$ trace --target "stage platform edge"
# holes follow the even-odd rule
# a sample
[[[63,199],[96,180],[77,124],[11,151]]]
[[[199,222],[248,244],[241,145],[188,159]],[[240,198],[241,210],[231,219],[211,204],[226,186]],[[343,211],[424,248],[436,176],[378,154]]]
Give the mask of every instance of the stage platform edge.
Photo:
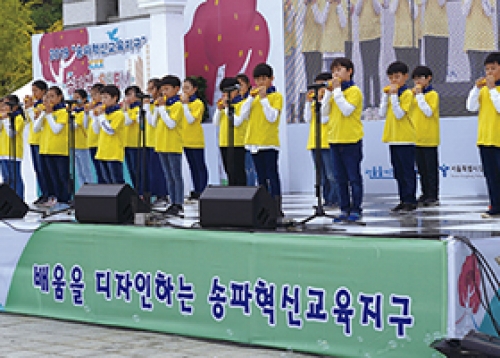
[[[0,310],[10,312],[162,332],[345,357],[374,356],[395,357],[407,356],[430,357],[436,353],[428,346],[434,339],[446,336],[449,330],[449,241],[408,239],[349,237],[286,233],[258,233],[101,225],[51,224],[34,232],[21,250],[10,250],[10,258],[0,252],[0,264],[13,263],[12,275],[0,274],[5,300],[0,302]],[[6,247],[14,241],[4,240],[3,235],[0,244]]]

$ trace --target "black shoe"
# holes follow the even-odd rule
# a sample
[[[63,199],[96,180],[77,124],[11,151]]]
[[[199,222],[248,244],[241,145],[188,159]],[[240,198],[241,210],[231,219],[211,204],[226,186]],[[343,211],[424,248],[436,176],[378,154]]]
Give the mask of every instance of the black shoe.
[[[417,204],[419,207],[424,206],[425,206],[425,202],[429,199],[427,197],[422,194],[417,200]]]
[[[404,203],[402,209],[398,212],[403,213],[409,213],[415,211],[417,208],[417,204],[408,203]]]
[[[434,199],[428,198],[430,199],[426,199],[423,204],[426,207],[433,207],[441,205],[438,199]]]
[[[405,204],[401,202],[390,210],[392,211],[390,212],[396,213],[402,210]]]
[[[34,204],[32,205],[39,205],[43,204],[47,202],[48,198],[42,196],[40,197],[32,203]]]
[[[183,208],[182,205],[178,204],[172,204],[172,205],[168,207],[165,213],[168,215],[172,215],[176,216],[182,213],[183,212]]]

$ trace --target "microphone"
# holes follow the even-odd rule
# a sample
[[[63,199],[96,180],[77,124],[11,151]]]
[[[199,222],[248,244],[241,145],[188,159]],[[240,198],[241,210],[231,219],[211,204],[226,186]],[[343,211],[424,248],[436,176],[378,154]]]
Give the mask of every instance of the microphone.
[[[142,100],[143,99],[150,99],[152,98],[151,95],[142,93],[137,93],[136,96],[137,98]]]
[[[227,87],[222,90],[224,92],[231,92],[235,90],[239,90],[240,89],[240,85],[238,84],[234,84],[234,85]]]
[[[311,84],[307,86],[307,90],[318,90],[322,88],[327,87],[329,86],[328,82],[324,82],[320,83],[317,83]]]
[[[82,102],[79,100],[75,100],[69,99],[64,101],[67,105],[71,107],[71,106],[75,104],[79,104]]]

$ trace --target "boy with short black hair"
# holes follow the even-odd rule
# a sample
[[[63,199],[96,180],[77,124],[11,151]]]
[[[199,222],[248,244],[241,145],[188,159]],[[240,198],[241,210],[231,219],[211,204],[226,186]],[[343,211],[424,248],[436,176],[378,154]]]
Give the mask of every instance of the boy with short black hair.
[[[439,95],[433,88],[431,84],[433,76],[431,69],[426,66],[417,66],[412,73],[412,78],[415,84],[413,91],[415,95],[412,107],[411,118],[416,130],[416,163],[420,178],[422,194],[417,201],[419,205],[426,206],[435,206],[439,205],[439,176],[438,147],[440,139],[439,126]]]
[[[140,132],[139,123],[139,115],[141,103],[137,95],[142,92],[138,86],[134,85],[135,86],[130,86],[125,89],[125,99],[123,103],[123,107],[125,122],[125,161],[127,165],[132,183],[134,188],[138,190],[138,181],[139,175],[137,159],[138,151],[141,142],[139,132]]]
[[[362,212],[363,185],[360,166],[363,156],[362,148],[363,128],[361,120],[363,97],[361,90],[352,80],[354,73],[354,64],[350,59],[341,57],[333,60],[331,70],[333,77],[331,89],[327,91],[323,100],[324,105],[322,110],[323,114],[329,115],[331,126],[328,140],[333,161],[333,170],[339,193],[341,214],[333,222],[347,221],[356,222],[361,220]]]
[[[407,213],[415,211],[417,207],[416,194],[415,151],[416,133],[415,128],[410,118],[410,111],[413,100],[413,93],[406,85],[409,75],[409,70],[407,65],[400,61],[395,61],[389,65],[386,72],[391,85],[384,89],[379,109],[379,114],[381,118],[386,117],[382,141],[389,144],[391,162],[393,169],[394,177],[397,181],[400,203],[390,210],[394,213]]]
[[[280,116],[283,104],[283,96],[278,92],[272,83],[274,79],[273,70],[271,66],[265,63],[260,63],[254,68],[253,73],[254,80],[258,88],[254,91],[251,91],[251,94],[242,106],[242,115],[245,119],[248,112],[248,125],[245,140],[245,148],[250,151],[256,168],[259,184],[269,189],[271,194],[275,200],[277,209],[278,216],[283,216],[281,209],[281,186],[278,167],[279,148],[280,144],[279,137],[279,130]]]
[[[94,123],[94,131],[99,133],[98,147],[96,157],[99,162],[101,171],[106,184],[121,184],[125,182],[123,176],[123,168],[125,140],[125,130],[124,115],[119,104],[120,96],[120,90],[114,85],[105,85],[101,91],[101,95],[102,105],[96,107],[93,112],[96,120]]]
[[[488,55],[484,61],[485,72],[486,76],[477,80],[475,85],[468,95],[466,106],[469,111],[479,111],[478,118],[478,129],[477,146],[478,146],[487,186],[491,205],[490,209],[481,215],[484,218],[489,218],[500,217],[500,135],[497,133],[500,126],[500,52],[493,52]]]
[[[183,153],[182,131],[184,115],[183,106],[178,95],[181,85],[180,79],[175,76],[169,75],[162,78],[160,84],[160,91],[161,95],[158,99],[158,111],[161,121],[158,121],[158,117],[154,118],[152,123],[156,128],[156,143],[155,150],[159,153],[161,165],[166,177],[167,185],[167,189],[171,200],[171,204],[167,209],[166,213],[170,215],[180,215],[183,211],[183,198],[184,190],[182,174],[182,151]]]
[[[95,119],[94,111],[97,107],[102,105],[101,98],[101,91],[105,86],[101,83],[96,83],[90,88],[90,93],[92,101],[85,106],[85,111],[88,115],[91,120],[88,126],[92,129],[87,132],[87,142],[92,162],[95,170],[97,183],[101,184],[105,182],[101,169],[101,167],[98,161],[95,157],[97,152],[98,140],[100,130],[96,117]],[[97,132],[94,130],[95,128]]]

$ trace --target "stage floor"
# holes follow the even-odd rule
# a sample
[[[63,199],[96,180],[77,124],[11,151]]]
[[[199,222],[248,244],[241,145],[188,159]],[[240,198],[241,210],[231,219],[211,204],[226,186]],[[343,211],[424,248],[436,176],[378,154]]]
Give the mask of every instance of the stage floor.
[[[391,214],[390,209],[398,203],[397,195],[366,195],[363,204],[363,221],[367,226],[362,226],[354,224],[333,224],[330,218],[317,218],[308,223],[302,230],[323,233],[345,235],[374,235],[388,237],[419,237],[432,239],[441,236],[465,236],[471,238],[480,238],[500,236],[500,219],[482,219],[480,214],[487,210],[488,200],[486,196],[470,196],[466,197],[448,196],[442,196],[438,207],[418,208],[416,212],[408,214]],[[296,221],[301,221],[314,213],[313,206],[317,203],[313,195],[297,194],[283,196],[283,209],[286,218]],[[185,220],[177,219],[172,220],[174,224],[189,227],[198,222],[198,208],[196,204],[186,204],[185,209]],[[326,210],[327,214],[337,215],[341,212],[337,210]]]
[[[396,195],[366,195],[363,204],[363,222],[367,224],[363,226],[354,224],[333,224],[330,218],[317,218],[302,227],[295,227],[291,229],[278,229],[279,232],[284,230],[302,232],[324,234],[375,236],[394,237],[407,237],[429,239],[436,239],[448,235],[478,238],[496,237],[500,236],[500,219],[482,219],[480,214],[487,210],[488,200],[486,196],[468,196],[464,197],[450,196],[442,196],[438,207],[418,208],[416,212],[408,214],[393,214],[389,211],[398,201]],[[286,219],[298,222],[313,214],[316,201],[313,195],[303,194],[292,194],[283,196],[283,209]],[[184,203],[184,218],[171,218],[163,221],[165,224],[185,228],[199,227],[198,203]],[[29,213],[23,221],[30,227],[40,219],[40,214]],[[75,219],[64,214],[48,218],[49,221],[71,221]],[[337,215],[341,212],[337,210],[326,210],[327,214]],[[12,220],[11,222],[21,223],[21,220]]]

